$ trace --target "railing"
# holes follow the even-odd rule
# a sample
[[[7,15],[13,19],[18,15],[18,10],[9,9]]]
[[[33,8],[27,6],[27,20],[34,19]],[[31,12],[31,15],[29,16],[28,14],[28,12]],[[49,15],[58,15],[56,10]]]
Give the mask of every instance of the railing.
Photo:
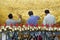
[[[43,40],[49,40],[48,37],[50,36],[47,36],[51,34],[56,35],[60,35],[60,28],[55,27],[51,28],[53,27],[42,27],[40,26],[36,27],[28,26],[28,27],[24,25],[22,27],[20,26],[12,26],[14,27],[8,26],[4,26],[6,27],[2,26],[0,28],[0,32],[1,40],[3,39],[3,35],[6,35],[5,39],[6,37],[6,40],[10,40],[8,39],[12,40],[13,39],[18,40],[22,40],[26,39],[29,40],[33,38],[35,39],[38,38],[39,40],[38,36],[40,35],[41,36]]]

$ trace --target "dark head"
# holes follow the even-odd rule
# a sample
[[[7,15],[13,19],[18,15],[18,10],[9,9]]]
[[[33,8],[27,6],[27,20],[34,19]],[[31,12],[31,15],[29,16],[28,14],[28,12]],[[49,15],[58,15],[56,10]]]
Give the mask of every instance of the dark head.
[[[46,15],[50,13],[49,10],[45,10],[45,13]]]
[[[28,14],[29,16],[33,15],[33,11],[29,11]]]
[[[9,19],[12,19],[13,17],[14,16],[10,13],[8,16]]]

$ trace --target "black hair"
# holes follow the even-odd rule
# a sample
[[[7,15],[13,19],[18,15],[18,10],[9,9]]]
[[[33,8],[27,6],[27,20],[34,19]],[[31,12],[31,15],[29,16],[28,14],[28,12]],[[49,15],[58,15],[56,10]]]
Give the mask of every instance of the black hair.
[[[28,14],[29,16],[33,15],[33,11],[29,11]]]
[[[12,19],[13,17],[14,16],[10,13],[8,16],[9,19]]]
[[[45,10],[45,13],[48,14],[50,13],[49,10]]]

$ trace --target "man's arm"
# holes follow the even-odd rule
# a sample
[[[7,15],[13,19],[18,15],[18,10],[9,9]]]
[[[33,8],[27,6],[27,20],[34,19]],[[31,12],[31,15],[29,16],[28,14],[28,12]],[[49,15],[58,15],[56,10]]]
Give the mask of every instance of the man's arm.
[[[21,19],[19,18],[20,19],[16,20],[17,23],[21,23]]]
[[[36,16],[37,20],[39,20],[41,18],[38,16]]]
[[[19,19],[17,21],[17,23],[21,23],[22,21],[22,17],[19,13],[18,16]]]

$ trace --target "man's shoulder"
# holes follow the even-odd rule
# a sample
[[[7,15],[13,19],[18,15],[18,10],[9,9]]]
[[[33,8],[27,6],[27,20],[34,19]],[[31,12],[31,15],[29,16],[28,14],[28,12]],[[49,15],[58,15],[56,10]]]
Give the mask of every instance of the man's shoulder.
[[[36,16],[34,17],[38,17],[40,16]]]
[[[14,21],[16,20],[10,19],[5,20],[8,21]]]
[[[48,14],[50,15],[46,16],[47,17],[56,17],[54,15]]]
[[[54,17],[56,16],[52,15],[50,16]]]
[[[8,21],[9,21],[9,19],[5,20]]]
[[[43,17],[46,19],[48,16]]]

